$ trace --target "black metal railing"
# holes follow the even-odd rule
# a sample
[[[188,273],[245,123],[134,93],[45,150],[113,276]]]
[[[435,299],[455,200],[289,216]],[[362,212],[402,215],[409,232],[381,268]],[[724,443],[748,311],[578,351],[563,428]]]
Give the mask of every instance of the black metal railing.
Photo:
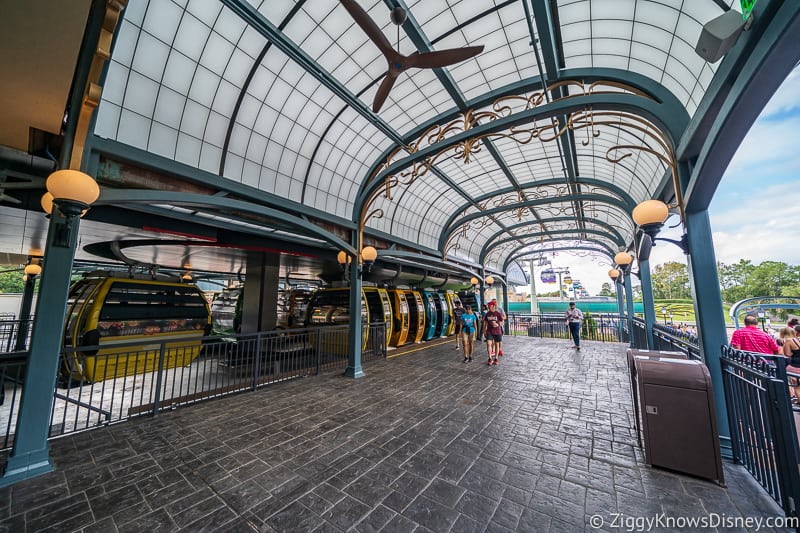
[[[522,314],[512,313],[508,315],[509,334],[536,337],[570,339],[571,335],[563,314]],[[622,336],[622,325],[619,320],[619,316],[615,314],[594,314],[585,316],[581,330],[581,339],[609,342],[621,342]]]
[[[17,351],[23,351],[27,349],[31,333],[32,319],[4,319],[0,320],[0,353],[7,353]]]
[[[62,350],[60,374],[54,394],[49,437],[55,437],[117,422],[140,415],[156,415],[161,411],[241,392],[256,390],[267,385],[345,367],[348,363],[348,325],[276,331],[225,337],[208,337],[181,345],[173,341],[148,342],[143,348],[144,340],[115,344],[110,354],[107,345]],[[0,355],[0,372],[3,395],[0,404],[0,450],[12,447],[28,352]],[[386,357],[385,323],[375,323],[363,328],[369,332],[362,356],[363,363]]]
[[[11,446],[10,435],[14,432],[16,421],[16,414],[19,408],[24,372],[28,357],[28,352],[12,352],[0,354],[0,449],[5,449]]]
[[[688,359],[692,359],[704,362],[699,343],[699,339],[693,335],[683,334],[678,330],[658,324],[654,324],[652,329],[653,341],[653,350],[662,351],[675,351],[684,353]],[[643,319],[634,317],[633,322],[633,347],[644,350],[649,349],[647,338],[647,333],[646,324]]]
[[[648,350],[649,346],[647,340],[647,335],[646,324],[644,320],[634,317],[631,322],[632,322],[632,348]]]
[[[697,336],[689,334],[685,334],[676,329],[654,323],[652,332],[653,334],[654,350],[663,351],[677,351],[685,353],[688,359],[692,359],[704,362],[700,347],[699,340]]]
[[[723,383],[726,399],[734,460],[744,466],[771,497],[782,506],[787,516],[798,516],[796,504],[800,499],[800,473],[798,469],[798,439],[794,416],[787,385],[786,359],[779,356],[767,356],[733,349],[727,346],[722,346],[721,360]]]

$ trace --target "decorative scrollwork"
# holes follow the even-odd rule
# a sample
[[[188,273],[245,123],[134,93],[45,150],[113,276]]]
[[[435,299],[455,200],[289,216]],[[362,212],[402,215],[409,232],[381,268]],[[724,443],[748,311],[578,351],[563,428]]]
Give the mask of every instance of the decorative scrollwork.
[[[509,139],[523,145],[537,139],[541,142],[551,142],[560,138],[565,132],[586,130],[581,144],[586,147],[602,134],[602,127],[606,126],[626,131],[644,140],[641,145],[622,143],[606,148],[605,157],[609,162],[617,164],[632,156],[635,150],[651,154],[671,169],[675,180],[677,164],[670,142],[660,130],[647,120],[631,113],[614,111],[594,111],[590,107],[570,113],[565,122],[552,118],[541,124],[535,120],[524,126],[514,126],[505,131],[476,135],[436,151],[396,173],[385,176],[384,187],[375,190],[362,207],[363,214],[380,195],[391,202],[393,189],[399,186],[408,186],[429,172],[438,161],[445,157],[469,164],[473,154],[481,151],[484,139]],[[573,98],[580,95],[626,92],[649,98],[646,94],[633,87],[611,81],[598,81],[587,85],[579,81],[567,80],[552,84],[545,90],[522,95],[509,95],[498,98],[484,109],[469,109],[450,122],[431,126],[407,145],[398,147],[389,154],[384,162],[376,168],[369,181],[374,179],[401,158],[412,155],[423,149],[433,147],[449,138],[466,133],[481,125],[542,105],[545,101],[546,92],[563,95],[559,99]],[[487,200],[475,206],[481,212],[499,207],[523,204],[531,199],[556,198],[571,194],[570,188],[565,185],[547,189],[526,191]],[[446,243],[443,258],[451,251],[460,249],[459,240],[467,237],[467,229],[478,230],[496,222],[496,217],[492,215],[473,220],[451,236]],[[543,206],[536,210],[548,212],[552,215],[577,216],[575,205],[571,202],[565,205]],[[583,202],[582,210],[595,216],[600,213],[596,202]],[[509,210],[521,222],[531,208],[520,206]],[[383,210],[374,210],[361,219],[360,232],[369,219],[383,216]],[[679,188],[675,182],[678,205],[682,205]]]

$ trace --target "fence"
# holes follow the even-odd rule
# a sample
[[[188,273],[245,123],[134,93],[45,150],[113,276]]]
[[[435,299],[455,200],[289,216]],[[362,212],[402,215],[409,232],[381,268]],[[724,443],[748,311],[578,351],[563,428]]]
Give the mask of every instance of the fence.
[[[98,353],[99,346],[62,351],[62,370],[55,389],[50,425],[50,438],[122,421],[134,416],[156,415],[161,411],[245,391],[253,391],[270,384],[344,367],[348,364],[348,325],[258,333],[225,338],[205,337],[201,346],[175,346],[175,342],[150,343],[142,350],[142,341],[115,345],[113,354]],[[27,351],[0,355],[0,374],[3,394],[0,406],[0,450],[12,447],[22,389],[22,378],[27,358]],[[368,341],[362,355],[363,362],[385,357],[385,323],[368,325]]]
[[[509,334],[536,337],[572,339],[563,314],[519,314],[513,313],[508,315]],[[624,337],[623,323],[621,323],[617,314],[587,314],[584,319],[581,330],[581,339],[609,342],[622,342]]]
[[[0,321],[0,353],[6,353],[14,351],[22,351],[26,349],[30,338],[32,322],[32,319],[21,320],[3,317]]]
[[[653,349],[659,351],[677,351],[686,354],[687,358],[704,362],[699,344],[699,340],[696,336],[682,333],[679,330],[658,324],[654,324],[652,329],[653,341]],[[633,318],[633,347],[639,349],[648,349],[646,325],[645,321],[638,318]]]
[[[798,469],[798,439],[794,415],[787,388],[786,360],[782,357],[767,356],[736,350],[723,345],[721,360],[723,382],[728,408],[728,415],[734,460],[744,466],[773,499],[781,505],[787,516],[798,516],[796,505],[800,497],[800,473]]]

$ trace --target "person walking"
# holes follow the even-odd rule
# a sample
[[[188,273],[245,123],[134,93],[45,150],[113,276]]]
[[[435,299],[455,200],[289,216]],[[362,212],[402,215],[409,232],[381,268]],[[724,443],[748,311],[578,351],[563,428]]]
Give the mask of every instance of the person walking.
[[[456,339],[456,348],[459,352],[461,348],[462,317],[465,311],[460,300],[455,300],[454,304],[453,315],[454,324],[455,326],[454,331]]]
[[[780,353],[780,349],[774,339],[769,334],[757,328],[758,322],[758,317],[751,315],[746,315],[744,319],[745,327],[735,330],[731,338],[730,344],[733,348],[746,351],[767,354],[771,355]]]
[[[504,314],[496,310],[496,302],[493,300],[488,303],[488,310],[484,318],[484,328],[489,356],[488,365],[498,365],[498,355],[502,349],[503,324],[505,318]]]
[[[577,308],[575,302],[569,302],[569,308],[566,312],[565,316],[568,327],[573,339],[574,345],[574,349],[580,350],[580,338],[581,326],[583,319],[583,314],[581,310]]]
[[[477,315],[472,311],[471,306],[467,305],[461,318],[462,322],[461,329],[461,334],[463,342],[464,352],[464,363],[471,362],[474,349],[474,345],[477,327]]]

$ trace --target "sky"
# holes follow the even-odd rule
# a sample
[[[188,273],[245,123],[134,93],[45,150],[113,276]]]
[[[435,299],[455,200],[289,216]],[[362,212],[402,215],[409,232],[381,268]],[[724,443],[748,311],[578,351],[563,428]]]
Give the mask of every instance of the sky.
[[[708,208],[717,262],[729,264],[736,263],[741,259],[749,260],[756,265],[764,261],[781,261],[795,266],[800,263],[800,191],[800,116],[800,67],[793,70],[763,110],[730,163]],[[592,296],[598,294],[604,283],[609,281],[607,273],[612,266],[609,259],[596,257],[581,258],[558,252],[556,258],[550,258],[554,267],[569,267],[573,280],[578,279]],[[670,261],[686,262],[686,258],[677,246],[663,242],[657,242],[651,253],[650,261],[651,269]],[[671,215],[659,236],[679,240],[682,231],[677,215]],[[539,276],[542,267],[535,267],[537,293],[555,290],[556,286],[541,284]]]

